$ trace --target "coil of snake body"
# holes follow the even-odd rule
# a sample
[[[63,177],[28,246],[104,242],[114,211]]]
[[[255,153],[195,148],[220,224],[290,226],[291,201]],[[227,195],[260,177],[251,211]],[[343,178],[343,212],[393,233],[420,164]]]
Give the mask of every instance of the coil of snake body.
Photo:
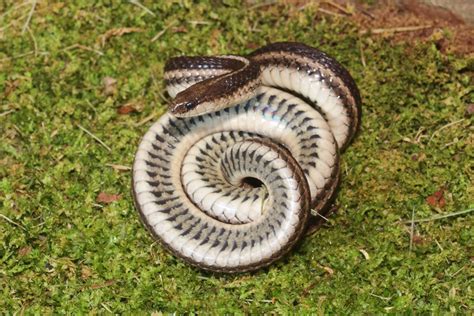
[[[220,272],[240,272],[254,270],[268,265],[286,254],[301,237],[305,229],[311,209],[321,213],[333,195],[339,179],[339,151],[347,146],[360,124],[360,95],[352,77],[338,62],[319,50],[299,43],[284,42],[267,45],[246,56],[175,57],[167,62],[164,75],[169,95],[173,98],[168,111],[150,128],[141,141],[134,161],[132,186],[136,206],[144,223],[155,237],[174,254],[189,263],[202,269]]]

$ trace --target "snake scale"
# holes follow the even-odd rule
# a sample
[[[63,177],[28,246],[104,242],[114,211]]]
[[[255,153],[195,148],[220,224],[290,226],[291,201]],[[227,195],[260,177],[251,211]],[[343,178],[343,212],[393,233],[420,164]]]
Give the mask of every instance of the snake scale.
[[[201,57],[176,57],[169,60],[165,66],[164,77],[168,94],[173,98],[168,110],[148,131],[141,140],[134,160],[132,182],[134,200],[143,222],[157,239],[174,254],[193,265],[206,270],[231,273],[254,270],[268,265],[285,255],[299,240],[306,228],[311,209],[322,213],[334,194],[339,178],[339,152],[346,148],[360,125],[360,96],[356,84],[346,69],[325,53],[301,43],[282,42],[267,45],[246,56],[229,55]]]

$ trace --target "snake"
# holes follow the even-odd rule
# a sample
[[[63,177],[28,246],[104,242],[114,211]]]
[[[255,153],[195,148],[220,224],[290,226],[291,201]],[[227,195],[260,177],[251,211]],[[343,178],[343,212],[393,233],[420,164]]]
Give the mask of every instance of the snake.
[[[292,42],[279,42],[266,45],[246,55],[184,56],[173,57],[166,62],[163,75],[167,92],[171,98],[167,111],[150,127],[139,143],[132,169],[132,190],[135,204],[142,221],[154,237],[169,251],[189,264],[210,272],[235,273],[256,270],[271,264],[284,256],[302,239],[312,213],[323,214],[334,197],[340,178],[340,155],[354,137],[361,123],[361,97],[355,82],[348,71],[341,64],[324,52],[302,43]]]

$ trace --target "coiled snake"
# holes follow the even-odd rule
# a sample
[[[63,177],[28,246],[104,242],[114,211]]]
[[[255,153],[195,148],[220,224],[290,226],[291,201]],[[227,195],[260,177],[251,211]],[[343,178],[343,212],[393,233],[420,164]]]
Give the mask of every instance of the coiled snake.
[[[231,55],[208,57],[176,57],[167,62],[164,75],[169,95],[173,98],[169,112],[162,116],[143,137],[135,157],[132,183],[135,203],[143,221],[156,238],[173,253],[191,264],[207,270],[223,272],[239,272],[253,270],[270,264],[287,253],[300,238],[305,229],[311,209],[321,213],[333,194],[339,179],[339,150],[347,146],[360,124],[360,94],[350,74],[337,62],[323,52],[303,44],[285,42],[266,45],[245,57]]]

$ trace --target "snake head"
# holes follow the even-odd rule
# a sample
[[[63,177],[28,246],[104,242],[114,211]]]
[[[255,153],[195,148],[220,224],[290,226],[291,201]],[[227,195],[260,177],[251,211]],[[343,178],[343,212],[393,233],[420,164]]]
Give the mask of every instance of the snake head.
[[[199,102],[195,100],[191,100],[189,101],[177,102],[173,102],[171,106],[170,107],[170,112],[174,115],[179,117],[182,116],[187,116],[186,114],[193,110],[194,109],[198,106]]]
[[[188,117],[201,115],[222,110],[246,101],[253,97],[256,93],[257,89],[260,85],[260,79],[256,78],[245,83],[240,86],[236,85],[222,85],[219,78],[212,78],[207,80],[200,82],[177,94],[176,98],[172,102],[169,107],[170,112],[177,117]]]
[[[198,115],[203,114],[210,112],[210,111],[206,109],[209,102],[209,93],[205,93],[211,88],[212,90],[212,79],[200,82],[177,94],[176,98],[172,102],[169,107],[170,112],[174,115],[178,117],[185,117]]]
[[[239,56],[228,56],[225,58],[232,59],[236,62],[240,63],[240,69],[235,66],[236,70],[206,79],[197,83],[178,93],[175,98],[170,104],[169,109],[172,114],[178,117],[184,117],[195,116],[217,111],[233,106],[254,96],[257,88],[261,85],[260,72],[260,68],[258,64],[254,63],[247,59]]]

